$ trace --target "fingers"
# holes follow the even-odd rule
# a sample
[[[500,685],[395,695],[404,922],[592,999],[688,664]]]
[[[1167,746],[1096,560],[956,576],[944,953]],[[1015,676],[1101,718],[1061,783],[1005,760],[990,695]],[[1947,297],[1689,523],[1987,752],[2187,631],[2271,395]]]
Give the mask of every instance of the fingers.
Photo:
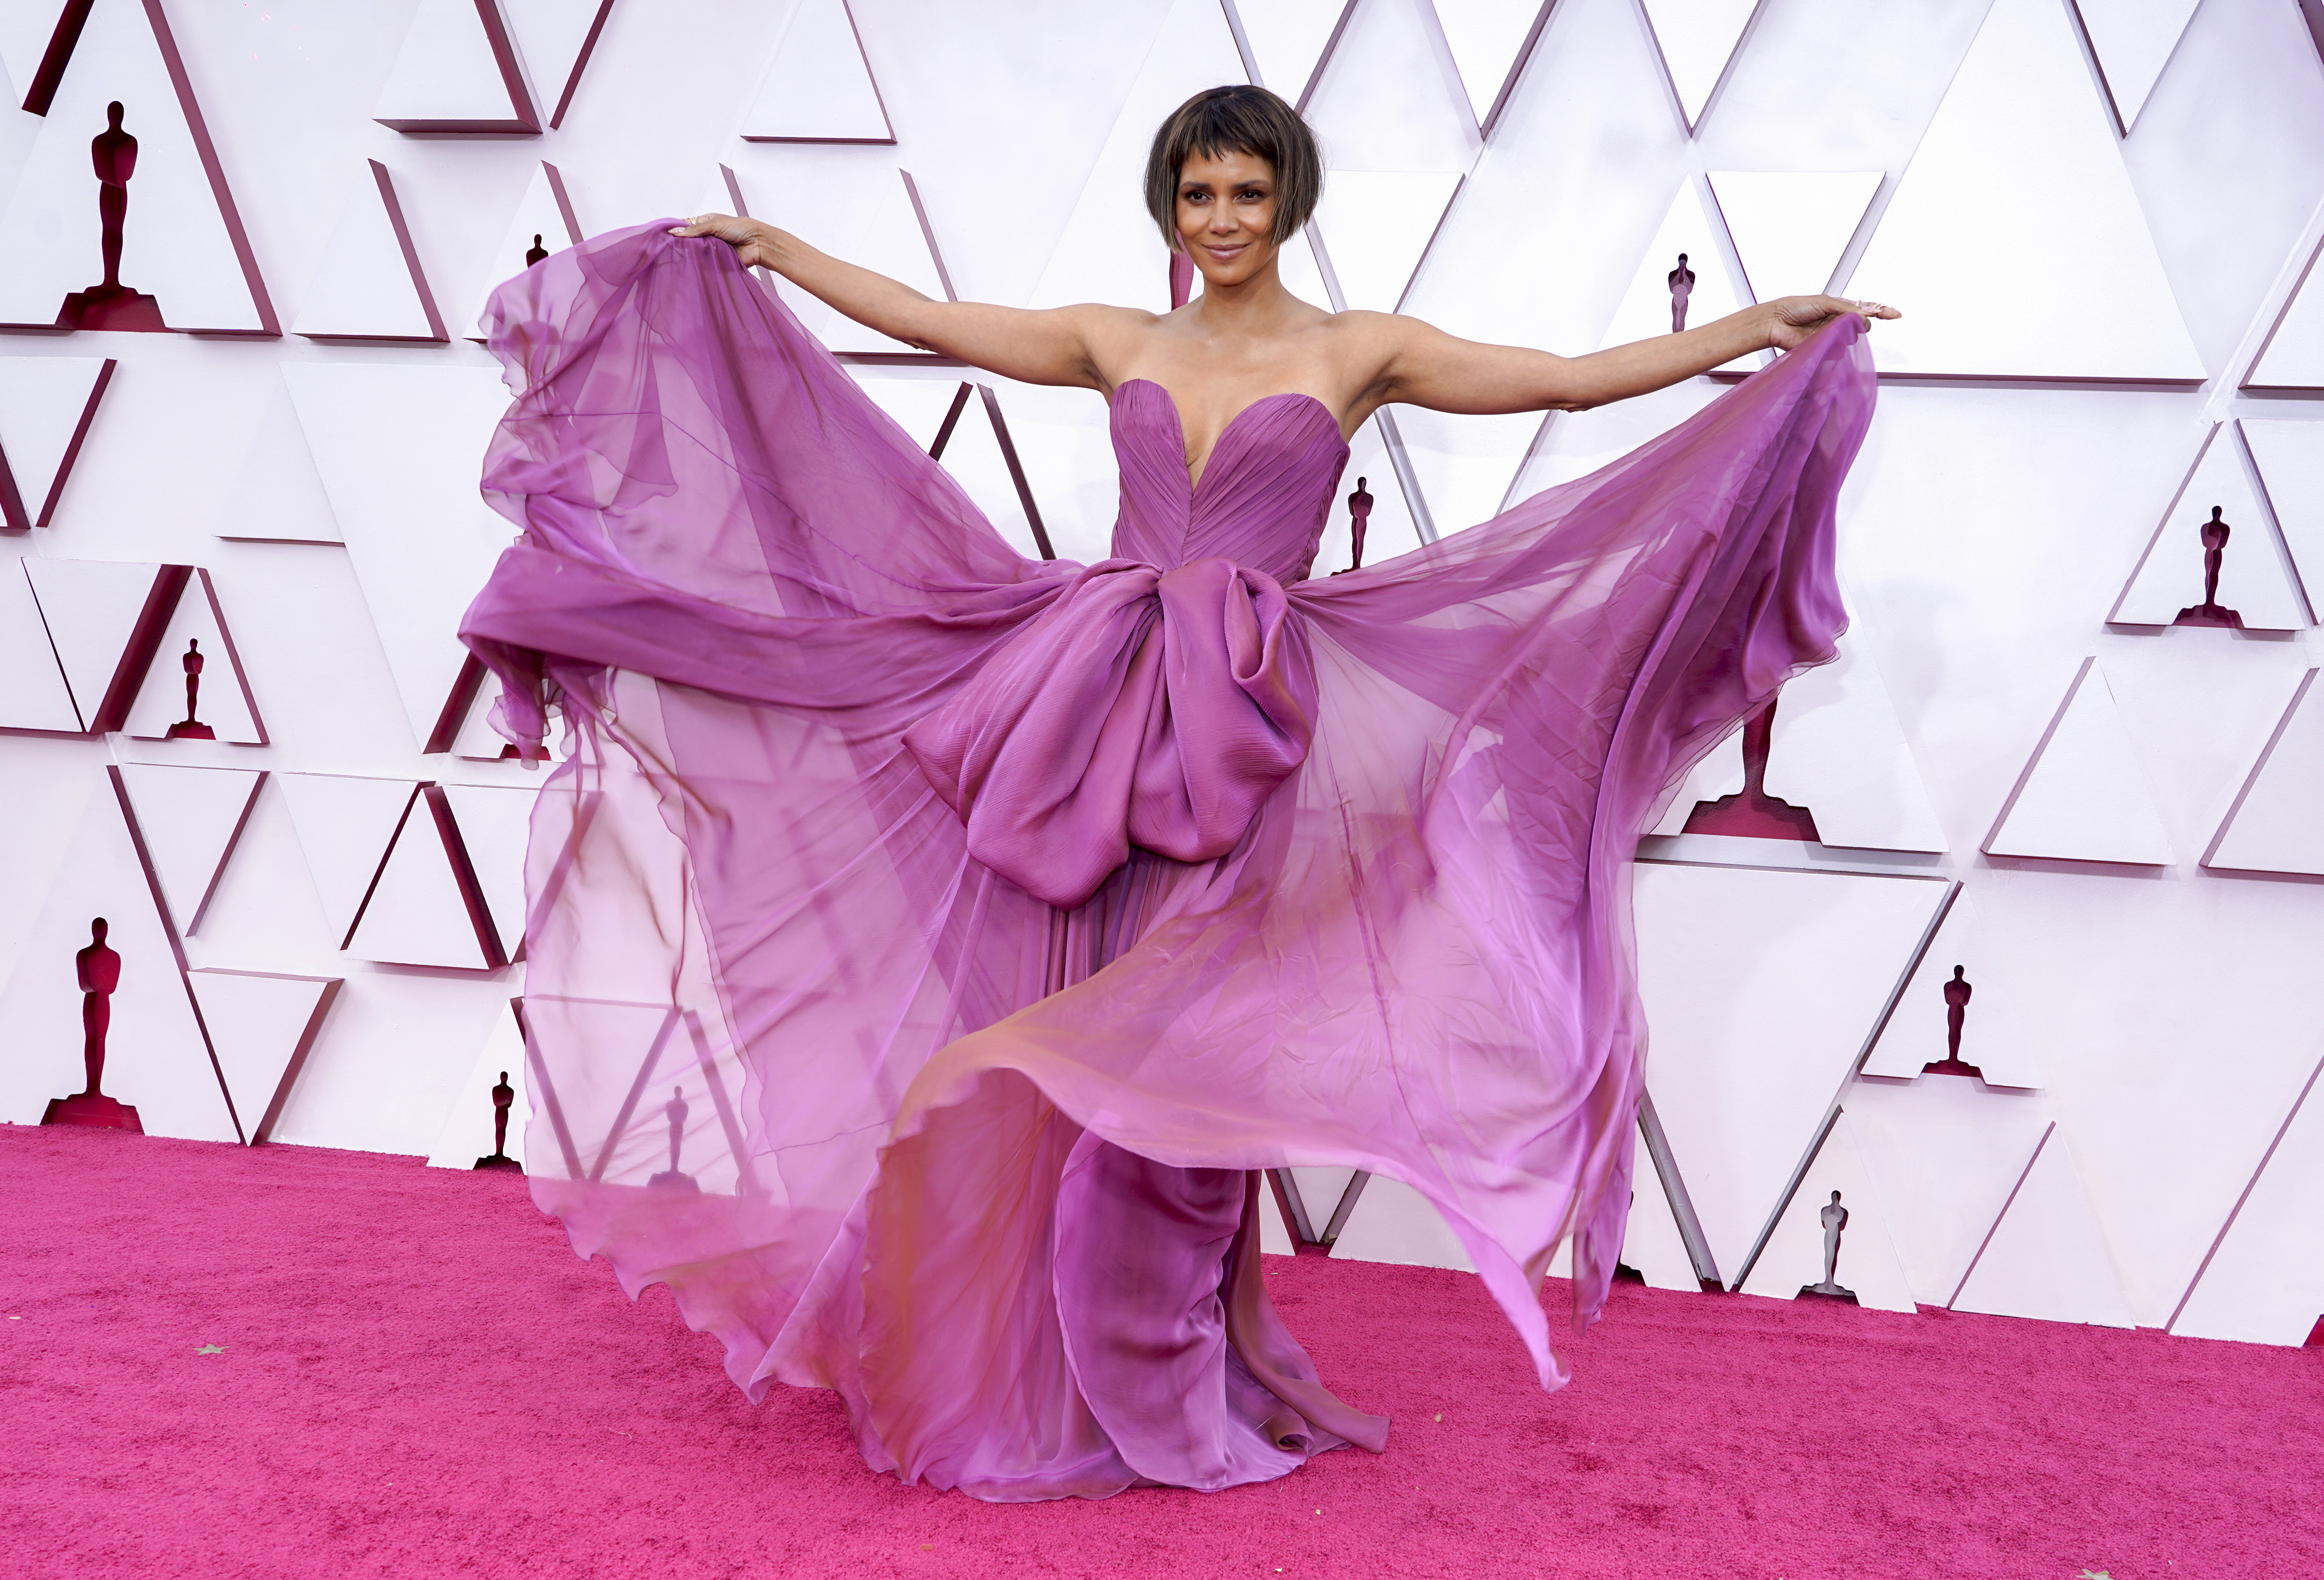
[[[689,237],[715,234],[719,223],[731,217],[718,213],[693,216],[683,225],[671,227],[669,234],[678,236]]]

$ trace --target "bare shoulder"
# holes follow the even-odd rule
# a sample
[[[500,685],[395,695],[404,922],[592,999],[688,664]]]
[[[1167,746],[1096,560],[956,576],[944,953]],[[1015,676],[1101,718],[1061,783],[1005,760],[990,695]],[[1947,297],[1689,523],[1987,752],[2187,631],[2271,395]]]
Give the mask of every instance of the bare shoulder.
[[[1331,337],[1334,359],[1353,388],[1369,391],[1390,374],[1398,356],[1417,344],[1440,333],[1420,319],[1405,315],[1350,308],[1330,317],[1325,328]]]
[[[1118,381],[1114,372],[1134,358],[1139,346],[1164,325],[1167,317],[1145,309],[1098,303],[1082,303],[1052,310],[1070,323],[1084,348],[1094,387],[1108,392]]]

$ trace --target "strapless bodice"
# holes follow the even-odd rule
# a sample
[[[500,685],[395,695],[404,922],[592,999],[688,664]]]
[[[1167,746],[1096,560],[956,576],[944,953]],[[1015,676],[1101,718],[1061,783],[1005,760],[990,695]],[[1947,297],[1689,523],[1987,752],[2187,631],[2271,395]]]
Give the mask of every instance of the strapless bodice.
[[[1116,387],[1109,422],[1120,473],[1120,510],[1112,538],[1113,556],[1166,570],[1204,558],[1222,558],[1286,583],[1306,576],[1349,450],[1330,409],[1310,394],[1281,393],[1262,398],[1236,414],[1222,429],[1199,479],[1189,482],[1181,418],[1168,390],[1149,381],[1132,378]]]

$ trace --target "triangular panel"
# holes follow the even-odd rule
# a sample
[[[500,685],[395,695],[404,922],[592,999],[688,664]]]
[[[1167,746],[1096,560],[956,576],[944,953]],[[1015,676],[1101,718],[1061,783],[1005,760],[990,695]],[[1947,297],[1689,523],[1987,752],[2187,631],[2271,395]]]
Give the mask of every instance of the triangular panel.
[[[530,814],[539,794],[532,788],[453,785],[441,787],[503,957],[512,960],[519,955],[526,923],[525,866]]]
[[[280,332],[270,299],[161,7],[132,0],[97,0],[0,221],[0,321],[40,326],[162,329],[271,335]],[[122,132],[137,140],[121,238],[118,283],[129,295],[101,293],[106,280],[92,140],[108,134],[108,104],[123,105]]]
[[[119,562],[30,558],[22,560],[85,731],[117,729],[159,642],[161,630],[187,577],[183,567]]]
[[[1350,19],[1358,0],[1261,0],[1257,4],[1224,0],[1232,10],[1262,84],[1296,106],[1302,105],[1328,61],[1328,55]]]
[[[329,946],[341,949],[360,914],[390,848],[419,794],[412,781],[325,775],[278,773],[272,777],[284,797],[330,931]]]
[[[527,76],[536,96],[536,108],[547,114],[549,129],[560,127],[613,8],[613,0],[503,0],[503,8],[528,69]]]
[[[2177,859],[2105,676],[2092,659],[2085,659],[1981,849],[1992,855],[2155,866],[2170,865]]]
[[[190,738],[254,745],[267,745],[268,738],[208,569],[197,566],[178,598],[122,727],[133,737],[152,739]]]
[[[226,540],[342,545],[344,540],[286,381],[280,381],[273,390],[213,525],[217,536]]]
[[[909,177],[900,171],[875,173],[862,180],[850,179],[850,188],[872,188],[871,204],[846,222],[844,243],[849,261],[899,280],[936,301],[952,298],[910,187]],[[859,324],[795,289],[783,296],[829,349],[840,353],[904,353],[917,349]]]
[[[0,359],[0,526],[15,532],[50,526],[117,363],[111,358],[39,358],[17,356]]]
[[[1880,326],[1878,344],[1882,372],[2055,379],[2200,381],[2206,373],[2179,311],[2111,126],[2063,6],[2055,0],[1997,0],[1923,137],[1847,288],[1850,295],[1900,305],[1905,317]],[[1994,305],[2023,292],[2028,280],[2055,281],[2073,295],[2070,310],[2034,313],[1997,312]]]
[[[1555,0],[1432,0],[1480,131],[1491,132],[1512,84],[1536,43]]]
[[[343,978],[303,977],[202,968],[189,973],[225,1080],[251,1145],[267,1142],[342,984]]]
[[[119,984],[112,994],[101,1091],[135,1110],[144,1134],[226,1142],[241,1139],[217,1079],[177,957],[111,781],[97,784],[0,999],[0,1043],[9,1052],[0,1062],[0,1117],[17,1124],[40,1124],[50,1100],[84,1090],[82,994],[77,982],[75,953],[91,942],[91,920],[102,916],[108,923],[106,945],[120,957]]]
[[[427,750],[448,750],[472,697],[462,694],[468,657],[456,634],[460,620],[516,530],[478,496],[477,479],[482,455],[508,405],[508,392],[492,369],[349,363],[284,364],[301,423],[417,741]],[[378,464],[382,455],[401,458],[393,468]]]
[[[1863,642],[1843,638],[1837,660],[1798,676],[1783,688],[1773,723],[1765,784],[1766,794],[1812,811],[1821,843],[1839,847],[1938,852],[1948,845],[1880,674]]]
[[[1849,1114],[1841,1112],[1744,1282],[1743,1292],[1786,1300],[1797,1299],[1803,1288],[1823,1282],[1827,1233],[1822,1214],[1835,1204],[1846,1216],[1840,1231],[1833,1282],[1853,1293],[1859,1307],[1907,1313],[1915,1311],[1914,1295],[1896,1251],[1880,1196],[1859,1150]]]
[[[0,729],[79,733],[83,727],[29,581],[14,568],[0,564]]]
[[[1801,172],[1712,171],[1708,177],[1722,217],[1745,272],[1748,293],[1754,301],[1766,302],[1785,296],[1825,293],[1884,177],[1880,171]]]
[[[1636,869],[1635,896],[1641,994],[1655,1038],[1646,1082],[1718,1267],[1729,1277],[1740,1271],[1895,987],[1897,977],[1948,889],[1943,881],[1821,872],[1641,863]]]
[[[1331,1251],[1332,1257],[1340,1260],[1440,1267],[1474,1272],[1474,1263],[1442,1216],[1422,1193],[1398,1181],[1375,1174],[1367,1182]],[[1311,1217],[1331,1213],[1331,1202],[1308,1199]]]
[[[2119,131],[2128,135],[2200,0],[2073,0],[2074,8],[2098,65]]]
[[[538,133],[542,121],[512,36],[496,0],[421,0],[373,114],[381,124],[403,133],[426,135],[502,135]]]
[[[798,0],[766,75],[743,118],[741,135],[748,142],[893,144],[896,138],[845,0]]]
[[[399,964],[479,970],[497,968],[506,962],[488,939],[472,876],[449,839],[450,819],[433,786],[424,786],[395,839],[346,945],[347,952],[363,959]]]
[[[2311,668],[2302,675],[2277,725],[2247,774],[2243,786],[2203,856],[2204,866],[2225,869],[2324,875],[2324,688],[2317,684],[2318,670]]]
[[[2255,484],[2235,423],[2213,427],[2181,486],[2150,537],[2107,619],[2110,624],[2152,627],[2201,623],[2215,626],[2227,617],[2213,611],[2232,611],[2238,629],[2290,631],[2313,623],[2275,531],[2273,519]],[[2214,599],[2206,603],[2209,537],[2214,522],[2227,528]]]
[[[503,1008],[493,1027],[428,1159],[429,1166],[472,1170],[479,1158],[493,1154],[495,1125],[493,1089],[503,1076],[515,1095],[506,1129],[505,1155],[522,1164],[525,1159],[524,1134],[531,1109],[526,1044],[513,1006]]]
[[[1690,132],[1698,124],[1713,92],[1743,39],[1760,0],[1641,0],[1651,29]]]
[[[1675,328],[1701,326],[1740,309],[1743,299],[1726,262],[1727,246],[1716,218],[1703,206],[1692,179],[1683,181],[1600,343],[1600,349],[1672,334]],[[1749,372],[1758,365],[1756,356],[1744,356],[1725,364],[1726,371]],[[1674,317],[1680,290],[1685,295],[1683,326]],[[1692,277],[1691,282],[1673,281],[1682,269]]]
[[[1961,997],[1962,1023],[1958,1063],[1974,1068],[1987,1085],[2030,1089],[2043,1085],[2043,1073],[2022,1029],[2023,988],[2013,969],[2014,956],[1992,939],[1967,889],[1960,892],[1914,969],[1861,1073],[1870,1076],[1917,1080],[1930,1065],[1953,1061],[1950,1026],[1950,997]],[[1958,969],[1967,992],[1947,990]],[[1945,1071],[1954,1079],[1974,1079]]]
[[[374,159],[353,181],[292,330],[308,337],[405,342],[443,342],[449,337],[412,240],[389,169]]]
[[[1698,1292],[1702,1287],[1659,1174],[1642,1146],[1634,1162],[1632,1199],[1619,1261],[1640,1273],[1648,1287]]]
[[[2319,243],[2244,381],[2246,390],[2324,391],[2324,271],[2317,267],[2324,258],[2324,243]]]
[[[529,268],[535,253],[551,253],[579,243],[586,234],[558,167],[544,161],[535,170],[497,247],[482,272],[484,288],[471,316],[470,338],[484,339],[483,316],[493,289]]]
[[[1866,1167],[1878,1191],[1890,1235],[1918,1302],[1940,1307],[1950,1301],[1991,1226],[2000,1214],[2052,1116],[2043,1099],[2030,1093],[1990,1088],[1972,1080],[1929,1079],[1907,1085],[1866,1079],[1851,1084],[1845,1100]]]
[[[1390,313],[1399,309],[1414,274],[1464,179],[1460,171],[1330,170],[1314,221],[1328,241],[1336,236],[1344,243],[1331,249],[1334,268],[1345,308]]]
[[[2167,1329],[2178,1335],[2288,1346],[2304,1345],[2324,1313],[2324,1262],[2316,1252],[2324,1236],[2324,1096],[2313,1071],[2255,1177]]]
[[[2067,1145],[2053,1125],[2044,1135],[2008,1204],[1982,1246],[1950,1308],[1957,1310],[2126,1327],[2136,1325],[2104,1235]]]
[[[2256,468],[2268,512],[2292,562],[2292,574],[2303,608],[2312,614],[2317,599],[2324,596],[2324,425],[2300,420],[2246,418],[2236,423]]]
[[[129,763],[118,767],[163,896],[180,933],[196,932],[205,910],[245,824],[266,775],[263,771]]]

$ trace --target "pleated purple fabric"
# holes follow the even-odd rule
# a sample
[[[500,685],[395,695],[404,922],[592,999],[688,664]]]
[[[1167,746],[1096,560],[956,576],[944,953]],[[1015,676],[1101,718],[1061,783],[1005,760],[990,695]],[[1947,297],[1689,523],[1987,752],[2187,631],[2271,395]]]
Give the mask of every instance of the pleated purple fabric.
[[[1137,1484],[1214,1489],[1273,1476],[1343,1442],[1381,1448],[1388,1423],[1335,1399],[1268,1304],[1258,1262],[1259,1170],[1337,1163],[1405,1181],[1436,1205],[1554,1389],[1564,1381],[1538,1296],[1554,1250],[1572,1239],[1576,1325],[1599,1312],[1624,1235],[1644,1043],[1631,952],[1627,860],[1683,771],[1800,668],[1829,658],[1845,622],[1832,573],[1834,500],[1870,417],[1875,385],[1858,320],[1843,319],[1640,451],[1440,542],[1351,574],[1306,579],[1347,451],[1329,410],[1304,394],[1269,396],[1236,417],[1192,484],[1176,408],[1157,384],[1126,381],[1111,409],[1122,492],[1112,559],[1089,566],[1024,560],[722,243],[669,238],[659,224],[596,237],[501,287],[489,322],[516,400],[487,456],[485,492],[521,528],[461,631],[501,678],[505,731],[537,742],[555,706],[572,749],[540,796],[528,863],[528,1153],[535,1200],[635,1291],[664,1281],[754,1398],[773,1380],[837,1389],[872,1465],[993,1500],[1104,1495]]]

